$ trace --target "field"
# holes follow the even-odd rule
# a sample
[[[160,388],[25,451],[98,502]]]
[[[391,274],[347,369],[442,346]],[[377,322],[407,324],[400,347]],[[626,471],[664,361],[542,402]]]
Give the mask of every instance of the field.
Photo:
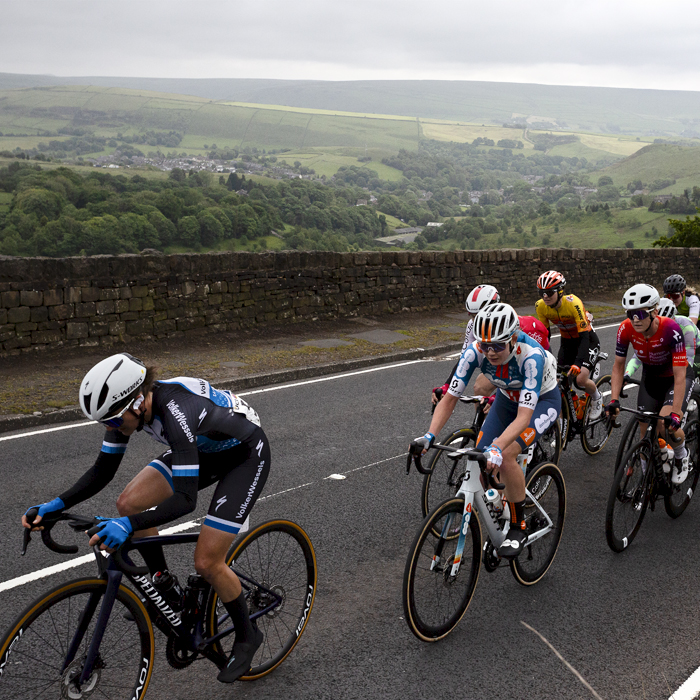
[[[359,162],[357,155],[349,154],[347,149],[331,149],[320,148],[300,151],[295,151],[278,154],[278,162],[285,161],[291,165],[297,160],[304,166],[314,169],[317,175],[325,175],[329,177],[335,174],[341,166],[346,166],[366,167],[377,172],[380,179],[392,181],[400,181],[403,177],[402,172],[394,168],[381,163],[381,158],[390,155],[390,151],[379,151],[375,149],[368,149],[366,154],[374,159],[368,162]]]
[[[677,179],[677,184],[662,191],[666,193],[681,193],[686,186],[700,185],[700,147],[663,144],[653,144],[645,147],[632,156],[610,166],[599,172],[592,175],[593,179],[603,174],[611,176],[615,185],[624,186],[638,179],[645,183],[650,183],[658,179]]]

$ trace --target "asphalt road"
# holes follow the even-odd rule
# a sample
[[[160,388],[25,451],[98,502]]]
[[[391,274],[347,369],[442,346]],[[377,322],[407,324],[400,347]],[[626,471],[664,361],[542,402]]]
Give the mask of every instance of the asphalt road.
[[[439,644],[425,644],[414,638],[403,618],[401,585],[408,549],[421,521],[419,500],[421,479],[414,471],[406,477],[404,453],[411,438],[424,433],[430,422],[428,391],[449,373],[449,361],[424,361],[264,392],[249,392],[247,399],[257,410],[274,449],[272,468],[263,500],[254,508],[254,523],[280,516],[300,522],[315,544],[319,570],[318,593],[309,624],[297,648],[278,670],[257,682],[224,687],[215,680],[216,669],[205,660],[183,671],[171,670],[164,657],[165,639],[158,634],[156,664],[147,699],[179,700],[263,697],[267,700],[302,698],[430,698],[444,695],[472,699],[574,699],[595,697],[526,623],[543,635],[567,662],[606,700],[668,698],[700,664],[700,610],[694,598],[700,554],[696,541],[700,522],[700,504],[693,501],[682,518],[672,522],[661,507],[648,513],[638,537],[626,552],[616,555],[607,548],[604,531],[605,509],[619,432],[614,433],[602,455],[587,457],[578,441],[569,446],[560,463],[567,484],[567,515],[560,550],[547,576],[533,588],[520,587],[507,568],[481,573],[473,603],[457,629]],[[93,424],[0,442],[0,524],[0,583],[66,559],[43,548],[36,537],[26,557],[20,557],[20,515],[29,505],[53,498],[84,471],[98,452],[103,431]],[[157,453],[158,446],[142,435],[133,439],[115,482],[81,509],[89,514],[115,515],[114,501],[123,486]],[[94,573],[91,563],[0,593],[0,630],[4,630],[33,598],[64,580]],[[186,550],[169,562],[183,580],[191,568],[191,553]],[[615,328],[599,329],[603,349],[613,355]],[[462,424],[465,412],[459,406],[444,433]],[[202,492],[195,516],[206,513],[210,491]],[[333,473],[347,474],[344,480],[327,479]]]

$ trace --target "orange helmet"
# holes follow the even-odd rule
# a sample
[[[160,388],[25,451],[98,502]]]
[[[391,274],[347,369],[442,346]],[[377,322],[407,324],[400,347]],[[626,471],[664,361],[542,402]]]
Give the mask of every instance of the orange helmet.
[[[537,281],[537,287],[541,290],[561,290],[566,284],[566,280],[562,274],[554,270],[550,270],[541,274]]]

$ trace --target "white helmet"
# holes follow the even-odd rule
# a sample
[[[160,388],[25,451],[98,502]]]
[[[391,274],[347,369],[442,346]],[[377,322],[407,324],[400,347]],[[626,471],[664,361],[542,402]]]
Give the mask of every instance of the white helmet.
[[[654,309],[660,301],[660,296],[656,288],[648,284],[640,283],[628,289],[623,296],[622,305],[625,310],[646,309]]]
[[[477,286],[471,291],[467,297],[465,304],[467,311],[473,314],[478,313],[481,309],[489,305],[500,301],[500,297],[497,290],[494,286],[481,284]]]
[[[670,299],[666,298],[662,298],[659,302],[658,307],[658,312],[660,316],[664,316],[670,318],[675,318],[677,310],[674,302]]]
[[[474,323],[473,331],[476,339],[482,342],[506,342],[519,328],[519,321],[518,316],[515,311],[509,304],[497,303],[486,307],[477,314]]]
[[[121,353],[106,358],[93,367],[85,376],[81,384],[79,395],[81,408],[88,419],[99,421],[104,421],[121,415],[135,398],[136,390],[144,383],[146,376],[146,367],[141,361],[126,353]]]

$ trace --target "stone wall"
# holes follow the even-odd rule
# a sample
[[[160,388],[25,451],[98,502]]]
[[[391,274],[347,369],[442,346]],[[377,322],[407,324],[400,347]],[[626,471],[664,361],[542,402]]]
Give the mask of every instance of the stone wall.
[[[503,298],[516,305],[534,301],[536,276],[553,267],[568,277],[570,290],[580,296],[594,298],[597,291],[623,290],[642,280],[660,286],[667,274],[682,273],[690,280],[696,280],[700,249],[603,250],[545,249],[446,252],[282,253],[228,253],[157,256],[124,255],[58,259],[0,257],[0,356],[16,355],[24,351],[71,345],[109,345],[135,338],[163,338],[209,332],[229,331],[261,323],[433,309],[460,308],[467,292],[478,283],[496,284]]]

